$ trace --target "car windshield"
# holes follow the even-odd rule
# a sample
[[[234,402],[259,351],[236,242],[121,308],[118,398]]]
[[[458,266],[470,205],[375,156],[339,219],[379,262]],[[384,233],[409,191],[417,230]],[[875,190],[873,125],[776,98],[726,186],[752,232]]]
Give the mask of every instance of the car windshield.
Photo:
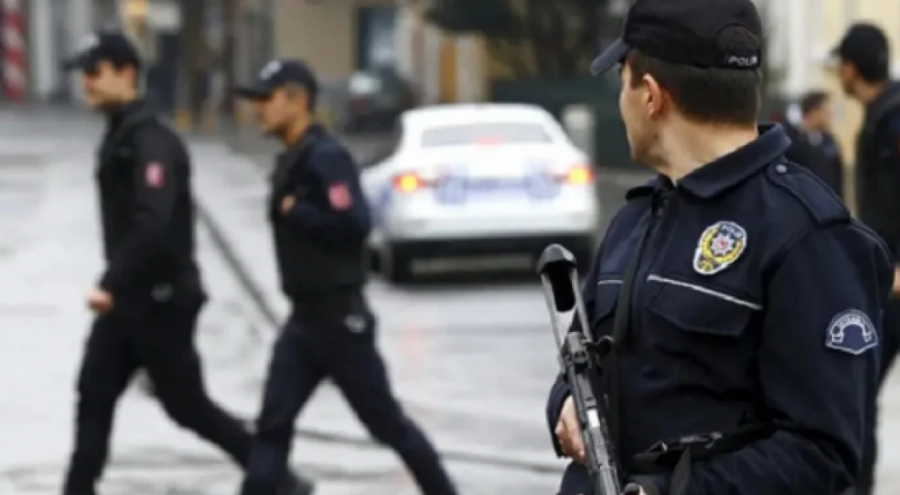
[[[496,122],[494,123],[484,123],[438,126],[427,129],[422,133],[421,145],[425,147],[456,146],[478,144],[523,144],[546,143],[551,142],[551,137],[540,123]]]

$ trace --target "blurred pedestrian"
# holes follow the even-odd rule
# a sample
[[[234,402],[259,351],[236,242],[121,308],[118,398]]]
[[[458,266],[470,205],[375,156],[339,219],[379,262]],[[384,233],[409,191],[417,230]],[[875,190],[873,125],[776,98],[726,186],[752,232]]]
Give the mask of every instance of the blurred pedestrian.
[[[613,218],[583,288],[591,332],[608,345],[596,346],[602,370],[597,386],[608,409],[608,424],[618,468],[647,495],[834,495],[854,484],[861,460],[866,407],[874,400],[879,341],[877,326],[894,275],[889,256],[876,236],[852,218],[842,201],[808,171],[783,159],[791,142],[780,125],[758,127],[765,33],[753,0],[635,0],[626,17],[623,34],[591,66],[595,75],[617,69],[621,78],[619,104],[634,163],[648,164],[657,174],[648,184],[629,190],[626,203]],[[572,458],[558,493],[564,495],[595,493],[584,463],[583,418],[578,418],[569,383],[558,376],[548,399],[547,416],[557,453]]]
[[[813,91],[803,95],[799,105],[801,116],[799,121],[792,125],[787,125],[786,129],[793,143],[786,154],[787,158],[793,162],[806,167],[832,188],[839,196],[843,197],[843,162],[838,144],[832,132],[832,119],[833,111],[829,94],[822,91]]]
[[[106,463],[116,403],[137,370],[144,369],[152,381],[155,393],[171,420],[224,450],[238,466],[246,466],[252,438],[244,426],[214,403],[207,394],[194,341],[198,315],[207,299],[195,257],[194,209],[190,180],[190,158],[183,140],[156,116],[138,92],[142,63],[134,47],[121,33],[105,31],[88,36],[78,53],[66,63],[68,69],[81,71],[85,102],[106,117],[107,129],[99,148],[96,174],[99,193],[106,268],[87,300],[96,316],[88,339],[78,379],[75,444],[63,490],[63,495],[93,495]]]
[[[433,446],[402,409],[391,390],[386,367],[376,345],[376,319],[368,305],[364,292],[368,269],[364,259],[364,244],[371,227],[371,213],[361,189],[358,168],[347,149],[313,119],[319,83],[306,63],[294,60],[275,60],[265,66],[254,84],[236,89],[237,94],[254,102],[263,132],[282,141],[285,150],[276,157],[267,214],[272,227],[282,289],[292,304],[292,312],[282,329],[273,350],[247,474],[241,490],[241,495],[270,495],[288,460],[296,418],[323,379],[331,377],[373,437],[398,453],[425,495],[454,495],[456,491]]]
[[[837,65],[837,73],[845,93],[865,106],[864,120],[856,142],[855,184],[859,218],[882,238],[892,252],[896,263],[900,257],[900,83],[890,81],[890,50],[886,34],[877,26],[862,23],[852,26],[833,52]],[[900,267],[894,280],[892,300],[885,310],[880,378],[883,381],[895,358],[900,340]],[[867,452],[858,488],[858,495],[872,494],[877,438],[875,427],[877,416],[876,403],[872,402],[867,426]]]

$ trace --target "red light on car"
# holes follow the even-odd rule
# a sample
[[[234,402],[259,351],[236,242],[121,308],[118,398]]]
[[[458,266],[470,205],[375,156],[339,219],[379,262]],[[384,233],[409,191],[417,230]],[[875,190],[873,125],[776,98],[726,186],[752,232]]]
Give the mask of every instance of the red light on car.
[[[592,183],[594,179],[594,172],[591,167],[583,165],[579,165],[568,170],[564,177],[565,182],[571,185],[587,185]]]
[[[424,188],[427,188],[435,185],[436,181],[434,177],[423,176],[422,174],[414,173],[402,173],[394,177],[393,182],[394,189],[402,193],[412,193]]]

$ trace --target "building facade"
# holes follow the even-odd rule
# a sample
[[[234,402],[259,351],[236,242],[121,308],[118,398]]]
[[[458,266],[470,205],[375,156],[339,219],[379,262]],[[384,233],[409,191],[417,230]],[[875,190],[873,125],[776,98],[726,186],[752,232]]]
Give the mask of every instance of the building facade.
[[[795,97],[811,89],[826,89],[835,95],[838,128],[837,133],[848,162],[852,164],[854,136],[860,124],[861,114],[860,106],[844,98],[835,78],[828,70],[825,63],[831,49],[838,43],[847,27],[855,22],[866,21],[881,25],[890,38],[894,54],[895,75],[900,74],[900,0],[756,0],[766,20],[769,46],[767,58],[772,65],[771,76],[776,79],[776,87],[786,96]],[[466,101],[484,98],[494,71],[479,39],[470,37],[456,37],[443,33],[423,20],[421,1],[403,4],[399,10],[396,36],[398,65],[405,74],[417,82],[431,101]]]

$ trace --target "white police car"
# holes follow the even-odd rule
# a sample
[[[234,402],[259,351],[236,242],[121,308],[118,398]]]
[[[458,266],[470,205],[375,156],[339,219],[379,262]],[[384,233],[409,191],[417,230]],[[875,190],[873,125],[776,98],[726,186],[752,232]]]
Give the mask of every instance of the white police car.
[[[558,242],[567,246],[583,261],[588,261],[595,245],[600,214],[592,169],[585,154],[573,145],[562,128],[548,112],[536,106],[513,104],[461,104],[428,107],[407,111],[401,116],[389,156],[366,167],[362,174],[363,189],[374,211],[375,225],[368,244],[385,276],[394,282],[410,279],[412,261],[419,258],[502,253],[524,253],[537,255],[549,243]]]

